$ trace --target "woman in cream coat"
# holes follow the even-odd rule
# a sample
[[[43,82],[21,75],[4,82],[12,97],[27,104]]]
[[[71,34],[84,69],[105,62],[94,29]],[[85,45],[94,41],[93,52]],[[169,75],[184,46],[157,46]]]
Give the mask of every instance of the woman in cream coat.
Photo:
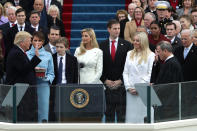
[[[125,40],[129,41],[129,42],[133,43],[133,37],[135,33],[138,26],[144,26],[144,12],[143,8],[139,7],[136,7],[133,13],[133,18],[135,18],[131,21],[127,22],[125,27],[124,34]]]
[[[102,76],[103,62],[103,52],[97,47],[99,47],[97,42],[96,37],[94,30],[90,28],[86,28],[81,31],[82,36],[82,40],[80,45],[81,46],[77,48],[74,55],[77,57],[78,62],[80,65],[80,84],[102,84],[102,82],[100,80],[101,74]]]
[[[144,117],[148,116],[147,115],[147,112],[146,107],[143,103],[136,90],[134,86],[135,83],[150,83],[150,80],[153,62],[155,57],[154,53],[150,51],[149,46],[148,39],[146,33],[142,32],[137,32],[134,36],[134,42],[133,40],[134,49],[128,52],[127,55],[123,74],[124,82],[127,93],[126,100],[126,122],[129,123],[144,123]],[[152,111],[153,113],[153,108]]]

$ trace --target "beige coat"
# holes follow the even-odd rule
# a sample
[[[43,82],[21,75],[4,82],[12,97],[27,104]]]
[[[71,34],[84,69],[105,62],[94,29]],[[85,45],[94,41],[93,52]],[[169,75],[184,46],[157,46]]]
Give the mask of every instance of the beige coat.
[[[133,21],[128,21],[126,24],[124,32],[124,39],[132,43],[133,43],[133,38],[137,28],[137,26],[135,22],[135,20],[131,20]],[[144,20],[142,20],[141,25],[144,26]]]

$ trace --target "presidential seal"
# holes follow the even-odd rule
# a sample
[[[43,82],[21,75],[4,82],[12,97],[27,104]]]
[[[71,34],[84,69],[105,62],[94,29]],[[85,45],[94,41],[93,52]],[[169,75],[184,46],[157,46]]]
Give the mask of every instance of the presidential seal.
[[[84,108],[89,102],[89,95],[87,91],[83,89],[79,88],[77,89],[76,89],[71,92],[70,99],[71,104],[76,108]]]

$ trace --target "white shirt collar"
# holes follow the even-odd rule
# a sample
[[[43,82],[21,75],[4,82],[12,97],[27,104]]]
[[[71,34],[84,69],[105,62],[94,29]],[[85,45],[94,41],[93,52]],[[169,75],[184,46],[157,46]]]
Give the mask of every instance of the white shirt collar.
[[[173,57],[174,57],[173,53],[172,55],[168,56],[165,61],[165,62],[169,59]]]
[[[118,36],[115,40],[117,43],[119,38],[118,39]],[[112,39],[110,38],[109,39],[111,44]]]
[[[132,18],[128,13],[128,18],[130,22],[132,19]]]
[[[23,26],[24,29],[25,26],[25,22],[23,25],[19,25],[17,21],[17,25],[18,27]]]
[[[171,45],[174,41],[175,39],[175,35],[171,40]]]
[[[25,52],[18,44],[17,46],[24,52]]]
[[[66,56],[66,54],[62,56],[61,55],[60,56],[57,52],[57,56],[59,60],[61,57],[63,57],[64,60]]]
[[[20,25],[17,23],[17,27],[20,32],[21,26],[22,26],[22,30],[24,31],[25,27],[25,23],[22,25]]]
[[[188,52],[190,50],[193,45],[193,43],[188,47],[184,47],[184,49],[188,49]]]
[[[36,25],[36,27],[31,24],[31,26],[34,30],[35,28],[37,32],[38,30],[39,25],[40,24]]]
[[[56,47],[50,43],[49,44],[50,48]]]
[[[10,27],[13,27],[12,24],[17,24],[17,21],[13,22],[15,23],[9,22]]]

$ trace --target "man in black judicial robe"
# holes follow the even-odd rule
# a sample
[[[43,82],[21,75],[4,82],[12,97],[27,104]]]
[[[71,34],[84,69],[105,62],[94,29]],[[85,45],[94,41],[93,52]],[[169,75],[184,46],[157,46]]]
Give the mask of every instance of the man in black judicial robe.
[[[154,62],[153,67],[151,79],[152,79],[151,82],[153,82],[155,84],[159,84],[172,83],[179,82],[183,81],[183,76],[180,64],[179,63],[172,53],[173,49],[170,43],[166,41],[161,41],[157,46],[156,50],[160,59],[163,62]],[[156,120],[171,119],[177,119],[178,117],[178,90],[179,92],[177,84],[167,84],[169,85],[164,85],[154,86],[154,90],[155,90],[162,104],[162,106],[158,107],[155,108],[155,118]],[[154,80],[153,78],[154,75]]]

